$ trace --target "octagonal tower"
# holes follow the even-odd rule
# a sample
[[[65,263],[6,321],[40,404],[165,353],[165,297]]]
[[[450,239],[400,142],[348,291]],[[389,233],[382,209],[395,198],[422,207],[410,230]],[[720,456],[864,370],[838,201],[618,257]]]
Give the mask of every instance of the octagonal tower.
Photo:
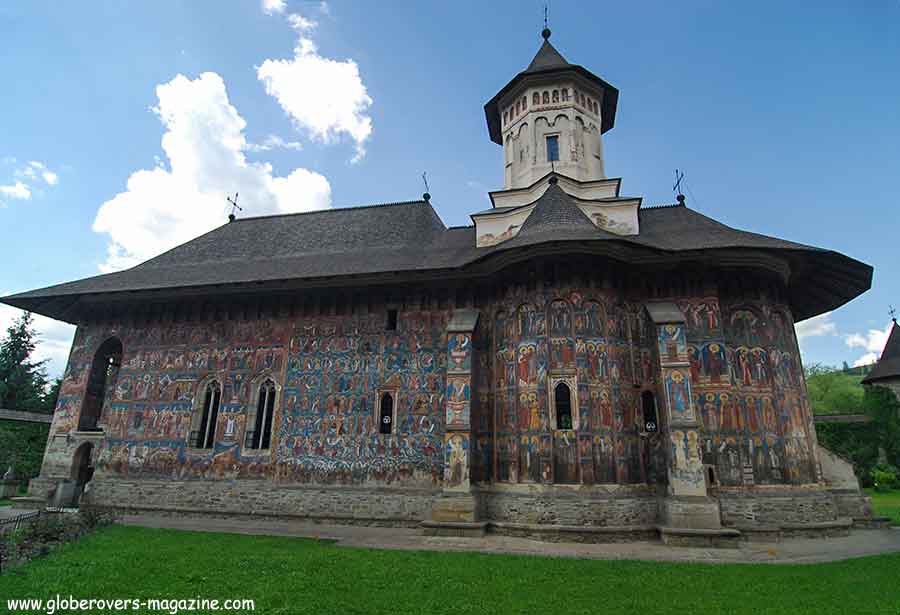
[[[526,188],[552,170],[579,181],[591,181],[605,178],[601,135],[613,127],[619,91],[583,67],[568,63],[549,41],[550,29],[543,29],[544,42],[529,66],[515,77],[484,106],[491,139],[504,147],[504,189]]]

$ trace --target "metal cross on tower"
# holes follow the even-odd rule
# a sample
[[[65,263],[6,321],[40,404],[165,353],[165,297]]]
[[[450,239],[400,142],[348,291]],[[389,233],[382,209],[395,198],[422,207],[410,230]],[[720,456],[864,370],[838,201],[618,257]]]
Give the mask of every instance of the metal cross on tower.
[[[232,210],[229,216],[229,221],[233,222],[236,218],[235,211],[243,211],[241,207],[237,204],[238,198],[238,192],[236,192],[233,199],[229,196],[226,196],[226,200],[232,205]]]

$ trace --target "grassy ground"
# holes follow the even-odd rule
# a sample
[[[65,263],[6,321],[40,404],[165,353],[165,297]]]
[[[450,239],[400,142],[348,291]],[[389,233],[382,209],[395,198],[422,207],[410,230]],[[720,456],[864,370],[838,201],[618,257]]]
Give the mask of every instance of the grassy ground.
[[[257,613],[426,613],[433,615],[444,613],[559,613],[564,615],[586,613],[687,613],[701,615],[708,613],[804,613],[822,615],[833,613],[873,613],[897,615],[900,604],[900,554],[805,566],[679,564],[644,562],[617,562],[455,553],[383,551],[342,548],[313,540],[197,533],[113,526],[25,566],[5,572],[0,577],[0,598],[48,598],[57,594],[82,598],[254,598]]]
[[[896,490],[888,492],[877,492],[873,489],[865,489],[866,493],[871,497],[874,509],[876,515],[888,517],[892,519],[893,525],[900,526],[900,491]]]
[[[8,499],[0,499],[0,507],[12,506],[12,500]]]

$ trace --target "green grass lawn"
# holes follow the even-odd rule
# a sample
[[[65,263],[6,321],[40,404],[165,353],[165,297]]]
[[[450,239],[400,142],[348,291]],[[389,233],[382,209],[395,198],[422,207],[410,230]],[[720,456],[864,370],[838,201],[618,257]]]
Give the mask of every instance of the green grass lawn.
[[[0,507],[12,506],[12,500],[8,499],[0,499]]]
[[[384,551],[344,548],[316,540],[199,533],[112,526],[37,561],[0,574],[0,598],[48,598],[57,594],[85,598],[254,598],[257,613],[362,613],[493,614],[497,613],[624,614],[800,613],[817,614],[873,613],[897,615],[900,610],[900,553],[818,565],[716,565],[602,561],[459,553]]]
[[[888,492],[878,492],[870,488],[865,490],[866,494],[871,497],[876,516],[877,515],[891,518],[893,525],[900,526],[900,491],[896,490]]]

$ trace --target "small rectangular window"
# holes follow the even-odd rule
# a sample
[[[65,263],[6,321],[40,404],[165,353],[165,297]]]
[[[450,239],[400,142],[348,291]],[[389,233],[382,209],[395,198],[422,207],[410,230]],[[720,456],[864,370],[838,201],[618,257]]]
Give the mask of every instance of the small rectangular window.
[[[559,149],[558,136],[549,136],[546,138],[547,150],[547,161],[559,161]]]
[[[397,321],[398,313],[396,309],[389,309],[387,312],[387,319],[386,330],[393,331],[397,330]]]

